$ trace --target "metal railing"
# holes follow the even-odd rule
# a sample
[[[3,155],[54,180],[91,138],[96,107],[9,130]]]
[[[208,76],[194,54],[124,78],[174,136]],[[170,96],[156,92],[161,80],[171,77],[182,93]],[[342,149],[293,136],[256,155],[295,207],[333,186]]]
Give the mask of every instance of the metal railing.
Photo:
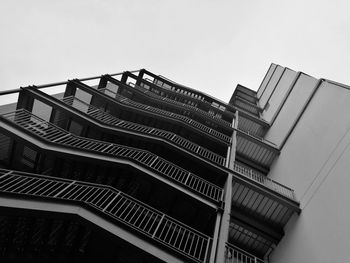
[[[171,96],[175,96],[174,98],[178,99],[180,98],[176,97],[177,95],[184,98],[189,98],[185,94],[179,93],[173,90],[164,89],[162,86],[152,82],[152,80],[146,78],[145,80],[146,80],[156,85],[160,88],[161,88],[163,93],[169,93],[174,94]],[[234,110],[242,111],[242,110],[247,114],[253,119],[258,119],[260,118],[256,115],[257,113],[254,109],[256,108],[248,109],[244,109],[244,105],[242,109],[238,109],[237,107],[231,106],[236,109]],[[272,145],[276,145],[275,144],[267,140],[266,140],[261,136],[257,134],[253,133],[248,130],[239,128],[240,131],[244,132],[257,139],[268,143]],[[195,97],[189,97],[201,103],[206,104],[207,107],[216,109],[218,109],[208,102]],[[150,91],[148,92],[151,93],[155,94],[154,92]],[[198,107],[192,106],[193,107],[197,108]],[[253,113],[250,111],[253,110]],[[174,101],[173,99],[170,100]]]
[[[226,243],[225,250],[225,263],[265,263],[267,262],[263,260],[258,258],[251,254],[235,246],[228,243]]]
[[[172,119],[176,119],[181,121],[194,127],[200,130],[206,134],[209,134],[218,139],[226,143],[230,142],[231,137],[217,131],[187,117],[182,115],[170,112],[153,107],[138,103],[120,95],[115,92],[105,88],[101,89],[98,89],[98,91],[107,95],[111,97],[120,103],[139,109],[146,111],[152,112],[156,114],[165,116]]]
[[[100,153],[98,154],[110,155],[118,158],[127,159],[142,165],[148,169],[156,172],[164,177],[172,180],[216,202],[222,200],[223,189],[195,175],[176,165],[161,158],[154,154],[147,151],[106,142],[80,137],[72,134],[60,128],[53,124],[43,120],[24,109],[20,109],[0,116],[11,121],[15,124],[23,128],[27,131],[45,140],[55,144],[72,148],[90,151]]]
[[[259,119],[259,118],[256,114],[258,113],[256,109],[257,106],[255,107],[250,108],[246,109],[244,108],[245,104],[244,104],[241,109],[238,108],[234,106],[230,106],[232,107],[239,111],[244,111],[246,115],[247,113],[253,119]],[[170,93],[178,99],[177,95],[184,98],[189,98],[185,94],[179,93],[173,90],[166,89],[156,83],[152,82],[152,80],[146,78],[143,80],[146,80],[156,85],[163,90],[161,91],[165,93]],[[276,145],[275,144],[265,139],[259,135],[248,131],[249,130],[239,128],[240,131],[244,132],[257,139],[268,143],[272,145]],[[206,101],[195,97],[189,97],[201,103],[206,104],[207,107],[216,109],[218,108],[213,107],[213,105]],[[150,91],[150,92],[154,94],[154,92]]]
[[[96,120],[111,126],[133,131],[144,134],[156,136],[171,142],[182,148],[187,150],[206,159],[220,165],[225,165],[226,159],[223,157],[174,133],[167,131],[155,128],[150,127],[135,123],[119,119],[108,113],[92,105],[86,103],[72,96],[61,99],[66,104],[75,108],[87,114]]]
[[[206,262],[208,256],[210,243],[210,237],[184,224],[149,206],[120,191],[108,186],[101,185],[65,179],[0,169],[0,192],[28,196],[39,197],[54,201],[60,200],[69,201],[76,203],[82,203],[96,209],[113,220],[117,221],[170,248],[196,262]]]
[[[232,128],[231,127],[231,123],[224,120],[218,117],[215,116],[217,115],[212,115],[207,112],[195,107],[188,104],[183,103],[164,97],[162,97],[152,92],[133,83],[129,83],[128,85],[148,96],[155,99],[167,102],[168,103],[178,106],[184,109],[186,109],[201,115],[207,118],[224,126]]]
[[[146,77],[142,80],[147,80],[147,81],[160,87],[164,89],[164,86],[168,86],[165,89],[169,90],[173,92],[178,93],[184,96],[196,99],[202,101],[204,101],[204,97],[201,95],[197,94],[193,92],[187,91],[180,88],[178,84],[176,86],[170,85],[158,79],[155,79],[153,80]],[[174,82],[172,81],[168,79],[170,82]]]
[[[295,201],[296,199],[294,194],[294,190],[287,187],[275,181],[256,171],[252,169],[247,168],[235,162],[234,165],[234,171],[257,182],[274,191]]]
[[[197,107],[199,103],[200,104],[206,105],[207,108],[217,110],[218,112],[222,112],[223,110],[219,108],[215,107],[210,102],[206,101],[204,97],[190,92],[187,92],[179,88],[174,88],[176,87],[171,86],[171,89],[164,88],[163,85],[165,83],[160,84],[159,82],[155,82],[147,78],[142,79],[145,80],[152,84],[156,85],[158,88],[162,89],[161,92],[163,92],[172,100],[186,101],[184,103],[189,104],[195,107]],[[226,104],[224,107],[226,108]]]

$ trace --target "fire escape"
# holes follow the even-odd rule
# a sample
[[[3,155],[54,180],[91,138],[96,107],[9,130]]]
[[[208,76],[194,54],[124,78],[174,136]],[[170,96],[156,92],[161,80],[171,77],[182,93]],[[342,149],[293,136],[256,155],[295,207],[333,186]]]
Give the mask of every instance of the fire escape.
[[[17,103],[0,107],[0,211],[0,258],[7,260],[21,260],[26,258],[56,262],[93,260],[131,262],[262,262],[283,237],[283,229],[292,215],[301,211],[292,190],[268,178],[269,167],[280,152],[274,144],[263,139],[269,125],[259,118],[260,109],[257,105],[256,93],[242,86],[237,87],[229,105],[209,96],[142,69],[136,72],[128,72],[38,86],[31,86],[2,93],[2,97],[18,94]]]

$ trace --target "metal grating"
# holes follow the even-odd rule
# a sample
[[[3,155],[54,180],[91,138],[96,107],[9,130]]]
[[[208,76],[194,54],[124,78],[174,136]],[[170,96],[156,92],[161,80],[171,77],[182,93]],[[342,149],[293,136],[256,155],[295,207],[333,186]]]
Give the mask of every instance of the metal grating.
[[[221,119],[221,118],[216,117],[216,115],[209,114],[209,113],[198,108],[187,104],[172,100],[168,98],[164,97],[162,97],[152,92],[137,85],[130,83],[133,88],[151,98],[156,99],[161,102],[164,102],[175,105],[181,108],[181,109],[185,109],[190,111],[195,114],[199,114],[200,115],[207,118],[207,119],[216,123],[222,126],[231,128],[231,123]]]
[[[156,136],[172,143],[180,147],[198,155],[210,161],[220,165],[224,166],[227,159],[211,151],[180,136],[174,133],[167,131],[155,128],[150,127],[127,121],[119,119],[108,113],[98,108],[84,102],[72,96],[61,99],[66,103],[66,104],[85,113],[94,119],[110,126],[124,129],[129,130],[148,135]]]
[[[111,97],[116,101],[125,105],[138,109],[154,113],[155,114],[178,120],[197,129],[218,139],[226,143],[230,143],[231,137],[224,134],[206,126],[192,119],[182,115],[170,112],[135,102],[116,93],[108,89],[99,89],[98,91]]]
[[[203,234],[189,227],[159,211],[154,209],[139,201],[113,188],[100,185],[58,178],[23,173],[19,172],[0,169],[0,192],[5,193],[10,193],[22,196],[28,196],[39,197],[48,200],[64,200],[82,203],[103,213],[113,220],[117,221],[170,248],[196,262],[206,262],[209,251],[210,241],[210,237]],[[71,237],[67,236],[66,241],[68,244]],[[69,231],[71,236],[74,229]]]
[[[56,126],[37,117],[24,109],[21,109],[14,112],[4,114],[2,117],[7,119],[16,125],[23,128],[28,132],[37,136],[49,142],[62,146],[94,152],[100,154],[112,156],[123,159],[127,159],[140,164],[148,169],[156,172],[162,176],[190,189],[196,193],[200,194],[215,202],[219,202],[222,198],[223,189],[207,181],[160,157],[147,151],[106,142],[94,140],[74,135]]]

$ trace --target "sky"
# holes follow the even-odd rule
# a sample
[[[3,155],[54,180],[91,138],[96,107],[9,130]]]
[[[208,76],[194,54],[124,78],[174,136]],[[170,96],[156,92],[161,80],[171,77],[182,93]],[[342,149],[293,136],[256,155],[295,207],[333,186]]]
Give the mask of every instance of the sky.
[[[74,78],[80,78],[143,68],[167,77],[179,83],[204,92],[227,102],[238,83],[256,91],[271,63],[275,63],[309,74],[318,78],[326,78],[350,85],[350,18],[349,13],[350,1],[330,0],[297,0],[291,1],[253,0],[175,0],[50,0],[0,0],[0,90],[15,89],[21,86],[36,85],[62,81]]]

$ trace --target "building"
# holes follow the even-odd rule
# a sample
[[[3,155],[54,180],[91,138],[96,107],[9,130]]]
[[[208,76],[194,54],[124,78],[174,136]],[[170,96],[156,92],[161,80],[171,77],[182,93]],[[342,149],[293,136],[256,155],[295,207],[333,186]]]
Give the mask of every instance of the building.
[[[344,259],[346,249],[341,254],[325,249],[316,254],[311,253],[340,237],[343,245],[347,243],[346,234],[332,227],[335,211],[339,206],[339,194],[346,200],[346,182],[326,180],[330,174],[343,176],[348,166],[345,159],[338,159],[347,155],[348,122],[334,117],[347,111],[350,97],[344,95],[349,87],[323,79],[319,80],[272,63],[257,92],[240,85],[237,86],[228,104],[144,69],[134,71],[37,86],[33,86],[2,92],[1,97],[18,96],[16,103],[4,103],[0,108],[0,198],[0,253],[2,262],[30,261],[71,262],[101,261],[106,262],[321,262],[326,258]],[[349,215],[335,221],[345,230]],[[308,233],[319,233],[319,238],[311,242],[304,236]],[[325,185],[332,190],[320,191]],[[325,242],[325,235],[333,238]]]

